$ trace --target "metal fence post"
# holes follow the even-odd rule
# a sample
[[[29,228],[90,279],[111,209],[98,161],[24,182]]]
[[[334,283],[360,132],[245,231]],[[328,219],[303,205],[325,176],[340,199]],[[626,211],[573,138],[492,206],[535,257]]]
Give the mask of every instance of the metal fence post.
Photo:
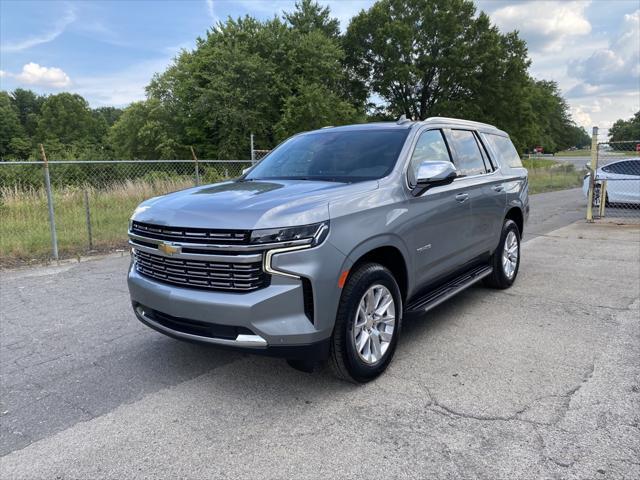
[[[604,218],[605,214],[606,204],[607,200],[607,181],[606,179],[602,181],[600,192],[600,196],[599,215],[600,218]]]
[[[39,145],[44,167],[44,176],[48,207],[48,212],[50,227],[53,259],[57,261],[59,260],[57,236],[54,213],[54,208],[48,163],[43,144]]]
[[[190,146],[190,148],[195,165],[195,180],[196,186],[200,186],[200,181],[199,166],[198,159],[192,146]]]
[[[92,234],[91,219],[90,211],[89,198],[88,190],[86,188],[84,191],[84,202],[86,221],[88,237],[88,242],[89,250],[93,250]]]
[[[251,157],[251,161],[252,165],[255,164],[255,159],[254,140],[254,136],[252,132],[250,135],[250,139]]]
[[[591,171],[588,194],[588,199],[586,219],[589,223],[593,222],[593,204],[595,184],[595,177],[597,168],[598,150],[598,127],[593,127],[592,133],[591,154]]]

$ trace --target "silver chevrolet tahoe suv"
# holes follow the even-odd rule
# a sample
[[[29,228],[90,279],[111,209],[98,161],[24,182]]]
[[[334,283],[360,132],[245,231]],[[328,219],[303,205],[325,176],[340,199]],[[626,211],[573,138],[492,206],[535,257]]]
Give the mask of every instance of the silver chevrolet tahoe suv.
[[[414,123],[403,118],[397,122],[364,124],[323,129],[292,136],[236,180],[188,189],[145,201],[134,212],[128,229],[133,258],[127,279],[134,311],[139,321],[168,336],[286,358],[294,366],[305,370],[326,359],[338,376],[354,382],[367,382],[383,372],[394,355],[405,314],[427,311],[483,278],[488,287],[509,288],[517,276],[520,259],[520,240],[529,211],[527,174],[508,135],[491,125],[440,117]]]

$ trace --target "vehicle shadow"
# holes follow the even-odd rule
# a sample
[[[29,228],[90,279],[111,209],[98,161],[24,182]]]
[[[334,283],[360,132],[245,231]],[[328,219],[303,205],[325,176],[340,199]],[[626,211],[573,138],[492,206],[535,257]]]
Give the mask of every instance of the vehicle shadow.
[[[240,353],[211,346],[178,341],[167,338],[163,340],[163,358],[173,357],[167,365],[171,365],[172,377],[181,377],[187,375],[186,369],[190,369],[194,365],[202,367],[202,373],[208,373],[215,379],[216,369],[232,363],[235,374],[234,381],[240,384],[247,379],[252,383],[256,381],[256,376],[264,375],[264,383],[269,383],[274,388],[287,389],[291,381],[299,386],[306,385],[314,390],[319,381],[326,387],[329,383],[339,390],[357,387],[346,382],[336,379],[326,364],[318,364],[312,372],[299,371],[289,366],[285,360],[261,355]],[[402,335],[398,344],[396,354],[410,355],[412,350],[420,348],[427,338],[437,334],[450,323],[454,321],[461,304],[470,302],[484,287],[473,287],[456,296],[456,300],[444,303],[426,313],[411,314],[404,317]],[[157,375],[158,371],[154,368],[153,375]]]

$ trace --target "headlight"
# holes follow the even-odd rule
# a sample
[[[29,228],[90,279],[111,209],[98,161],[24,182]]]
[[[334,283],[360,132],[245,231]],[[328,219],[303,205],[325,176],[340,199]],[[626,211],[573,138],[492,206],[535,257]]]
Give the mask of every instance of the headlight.
[[[301,226],[281,228],[256,230],[251,233],[251,244],[276,243],[283,243],[301,240],[308,240],[308,244],[315,245],[322,243],[328,234],[329,230],[329,222],[323,222],[314,224]]]

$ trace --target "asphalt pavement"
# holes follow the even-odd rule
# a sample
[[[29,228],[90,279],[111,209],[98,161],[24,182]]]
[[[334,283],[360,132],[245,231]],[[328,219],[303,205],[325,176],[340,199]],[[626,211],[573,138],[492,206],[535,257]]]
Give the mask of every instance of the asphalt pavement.
[[[351,477],[386,478],[409,477],[436,478],[640,478],[640,229],[636,226],[578,223],[560,228],[584,216],[584,201],[579,190],[532,196],[532,208],[517,285],[505,292],[473,287],[423,317],[407,321],[394,363],[380,379],[361,387],[340,382],[324,371],[307,374],[290,369],[284,361],[229,352],[169,339],[138,324],[130,310],[125,279],[128,258],[113,256],[97,260],[3,273],[0,280],[0,387],[0,477],[5,478],[292,478]]]

